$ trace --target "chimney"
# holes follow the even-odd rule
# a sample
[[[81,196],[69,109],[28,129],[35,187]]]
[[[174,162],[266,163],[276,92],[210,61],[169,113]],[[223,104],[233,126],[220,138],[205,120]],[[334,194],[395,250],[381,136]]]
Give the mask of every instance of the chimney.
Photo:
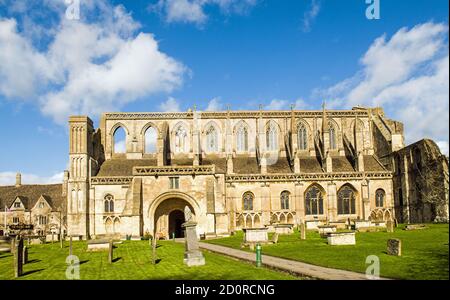
[[[18,172],[16,175],[16,182],[15,186],[18,187],[22,186],[21,185],[21,174]]]

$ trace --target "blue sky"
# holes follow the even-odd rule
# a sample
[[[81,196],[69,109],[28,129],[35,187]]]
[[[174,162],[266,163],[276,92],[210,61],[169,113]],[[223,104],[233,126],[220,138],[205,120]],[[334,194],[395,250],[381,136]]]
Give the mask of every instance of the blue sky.
[[[15,171],[23,172],[25,182],[47,183],[60,180],[62,171],[67,168],[68,153],[67,116],[71,114],[89,114],[97,126],[101,111],[143,111],[186,110],[195,104],[201,109],[222,109],[229,105],[234,109],[257,109],[260,103],[269,109],[285,109],[294,103],[298,109],[318,109],[324,99],[330,107],[347,109],[358,104],[369,106],[383,105],[388,116],[405,123],[407,143],[411,143],[424,137],[433,138],[448,155],[448,0],[380,0],[380,20],[367,20],[365,0],[188,0],[80,1],[80,20],[69,20],[66,15],[68,6],[61,0],[24,1],[0,0],[0,123],[2,127],[0,155],[0,184],[13,183]]]

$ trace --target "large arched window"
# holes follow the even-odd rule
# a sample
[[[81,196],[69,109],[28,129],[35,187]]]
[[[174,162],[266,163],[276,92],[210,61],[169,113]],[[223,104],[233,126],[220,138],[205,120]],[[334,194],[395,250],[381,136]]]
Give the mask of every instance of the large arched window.
[[[206,132],[206,148],[208,152],[218,152],[218,134],[216,128],[212,125],[210,126],[209,126]]]
[[[304,124],[300,124],[298,130],[298,148],[301,150],[307,150],[308,144],[307,130]]]
[[[246,192],[243,196],[243,209],[244,211],[253,210],[253,205],[254,197],[253,193],[249,192]]]
[[[334,150],[337,149],[337,145],[336,130],[332,123],[330,121],[329,126],[329,133],[330,149]]]
[[[355,194],[354,190],[350,187],[346,185],[339,190],[338,195],[338,214],[342,215],[349,214],[355,214],[356,212],[355,204],[356,200]]]
[[[104,209],[105,213],[113,213],[114,211],[114,197],[111,195],[106,195],[104,199]]]
[[[308,189],[305,194],[305,214],[308,215],[319,215],[323,214],[323,197],[321,189],[318,186],[314,185],[309,188]]]
[[[385,195],[385,191],[382,189],[378,189],[376,192],[375,197],[376,207],[384,207]]]
[[[248,151],[248,131],[247,127],[243,124],[242,124],[237,128],[236,135],[236,150],[241,152],[246,151]]]
[[[187,152],[187,133],[185,128],[181,125],[179,126],[178,126],[175,132],[175,152],[178,153],[182,153]]]
[[[145,144],[145,153],[149,153],[153,154],[157,152],[156,146],[157,140],[157,130],[153,127],[149,127],[145,132],[144,138]]]
[[[113,136],[113,140],[114,150],[113,148],[114,153],[125,153],[126,151],[126,132],[124,128],[120,126],[114,132]]]
[[[282,210],[288,210],[290,207],[290,192],[286,191],[283,191],[280,196],[281,206],[280,206]]]
[[[272,122],[270,122],[267,127],[266,132],[266,142],[267,150],[270,151],[277,151],[278,149],[278,130],[276,124]]]

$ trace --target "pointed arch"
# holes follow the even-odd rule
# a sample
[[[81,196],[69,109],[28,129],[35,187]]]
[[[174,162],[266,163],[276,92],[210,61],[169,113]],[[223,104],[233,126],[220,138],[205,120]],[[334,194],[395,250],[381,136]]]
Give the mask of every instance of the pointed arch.
[[[299,121],[297,127],[297,146],[299,150],[307,150],[309,146],[309,126],[302,121]]]
[[[217,152],[219,152],[220,146],[220,130],[218,126],[214,121],[210,121],[205,127],[204,131],[205,137],[205,146],[206,152],[212,153]]]
[[[266,123],[265,133],[266,135],[266,147],[267,151],[278,151],[279,149],[280,142],[279,138],[280,138],[281,129],[277,122],[273,120],[271,120]]]
[[[281,210],[289,210],[290,208],[290,197],[291,193],[288,191],[283,191],[280,195],[280,206]]]
[[[183,122],[178,122],[174,127],[173,131],[172,132],[173,148],[175,153],[184,153],[189,152],[189,141],[190,133],[188,128],[190,128]]]
[[[328,121],[329,137],[329,141],[330,149],[333,150],[337,150],[338,148],[338,143],[339,127],[337,123],[333,119],[329,119]]]
[[[380,188],[381,189],[377,189],[375,195],[375,206],[378,208],[384,207],[385,204],[386,194],[384,190]]]
[[[344,184],[338,191],[337,196],[338,215],[343,215],[356,214],[356,197],[357,193],[355,188],[349,184]]]
[[[255,195],[251,192],[245,192],[242,197],[242,210],[245,211],[249,211],[253,210],[254,204]]]
[[[236,142],[236,146],[235,148],[237,152],[247,152],[249,148],[249,134],[250,132],[249,127],[246,122],[241,120],[241,121],[237,123],[234,129],[235,136]]]
[[[323,215],[324,213],[324,202],[325,190],[319,184],[315,183],[312,183],[305,191],[305,196],[304,194],[305,204],[305,215]]]
[[[119,154],[126,153],[126,148],[129,132],[126,126],[121,123],[118,123],[113,126],[111,130],[112,142],[112,153]]]

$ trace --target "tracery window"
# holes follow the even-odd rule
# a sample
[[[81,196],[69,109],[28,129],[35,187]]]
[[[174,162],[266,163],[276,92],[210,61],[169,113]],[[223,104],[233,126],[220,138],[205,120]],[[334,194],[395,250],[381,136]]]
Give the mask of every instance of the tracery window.
[[[301,150],[306,150],[308,146],[307,136],[307,132],[306,128],[304,124],[301,124],[298,129],[298,148]]]
[[[180,153],[187,152],[186,145],[187,147],[187,134],[186,129],[182,126],[180,125],[177,129],[175,133],[175,152]]]
[[[334,125],[333,127],[332,123],[329,123],[329,135],[330,145],[330,149],[334,150],[337,149],[336,131]]]
[[[278,149],[278,132],[276,124],[275,124],[271,122],[267,127],[266,132],[266,142],[267,150],[270,151],[277,151]]]
[[[245,211],[249,210],[253,210],[253,205],[254,197],[253,193],[249,192],[246,192],[243,196],[243,210]]]
[[[338,195],[338,214],[354,214],[356,213],[355,202],[355,194],[354,190],[350,187],[348,186],[344,186],[339,190]]]
[[[104,207],[105,213],[113,213],[114,211],[114,197],[111,195],[106,195],[104,199]]]
[[[376,207],[384,207],[385,193],[383,189],[378,189],[376,192],[375,198],[376,202]]]
[[[238,128],[236,132],[236,145],[237,151],[243,152],[244,151],[248,151],[248,131],[247,127],[243,124],[241,124]]]
[[[290,192],[286,191],[283,191],[280,196],[281,206],[280,206],[282,210],[288,210],[290,206]]]
[[[206,148],[208,152],[218,152],[218,136],[217,131],[215,127],[211,125],[207,130],[206,133]]]
[[[308,215],[319,215],[323,214],[323,197],[322,192],[318,186],[314,185],[309,188],[308,189],[305,194],[305,214]]]

